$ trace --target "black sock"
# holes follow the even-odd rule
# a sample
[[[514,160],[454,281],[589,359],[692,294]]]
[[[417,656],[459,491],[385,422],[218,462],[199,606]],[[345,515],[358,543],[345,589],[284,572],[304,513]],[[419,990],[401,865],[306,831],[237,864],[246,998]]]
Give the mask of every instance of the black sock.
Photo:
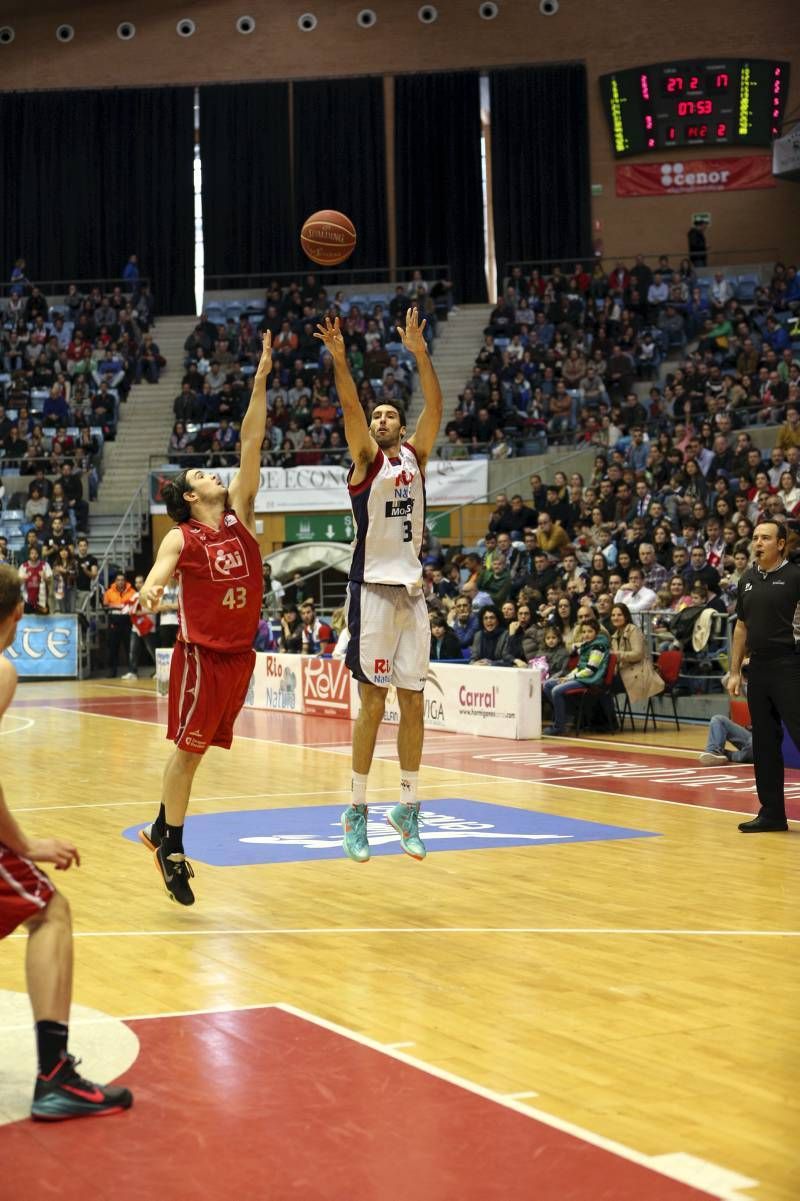
[[[163,838],[166,825],[165,805],[161,802],[158,815],[152,825],[153,831]]]
[[[67,1054],[68,1032],[68,1025],[57,1022],[46,1020],[35,1023],[39,1068],[40,1075],[49,1075],[59,1062]]]
[[[165,824],[162,842],[165,855],[173,853],[179,853],[183,854],[183,825],[177,826],[173,826]]]

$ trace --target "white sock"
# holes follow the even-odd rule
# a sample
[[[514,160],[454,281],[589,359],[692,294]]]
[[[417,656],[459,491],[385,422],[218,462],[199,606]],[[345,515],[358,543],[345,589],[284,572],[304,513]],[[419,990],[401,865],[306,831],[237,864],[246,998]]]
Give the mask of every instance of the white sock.
[[[402,804],[411,805],[418,805],[417,797],[418,781],[419,772],[409,772],[401,770],[401,796],[400,800]]]
[[[368,775],[352,772],[351,785],[352,792],[351,805],[356,806],[361,805],[366,806],[366,794],[368,779]]]

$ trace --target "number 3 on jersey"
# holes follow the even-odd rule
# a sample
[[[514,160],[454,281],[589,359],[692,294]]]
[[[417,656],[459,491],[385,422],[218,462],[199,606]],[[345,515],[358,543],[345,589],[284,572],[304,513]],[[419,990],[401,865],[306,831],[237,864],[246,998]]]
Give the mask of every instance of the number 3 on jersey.
[[[232,587],[227,589],[222,600],[222,605],[232,610],[237,609],[244,608],[247,601],[247,593],[245,587]]]
[[[403,520],[403,542],[406,543],[411,542],[413,537],[412,522],[409,520]]]

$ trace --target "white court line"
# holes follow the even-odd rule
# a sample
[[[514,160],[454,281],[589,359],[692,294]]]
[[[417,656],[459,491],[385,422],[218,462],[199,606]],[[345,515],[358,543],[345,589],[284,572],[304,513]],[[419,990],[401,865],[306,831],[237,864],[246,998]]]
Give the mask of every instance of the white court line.
[[[407,1041],[409,1042],[403,1042],[387,1043],[382,1045],[388,1050],[400,1050],[416,1046],[415,1042]]]
[[[17,734],[33,727],[36,719],[23,717],[14,713],[5,714],[4,720],[14,720],[24,723],[12,729],[4,729],[0,730],[0,735]]]
[[[624,799],[671,805],[720,814],[747,816],[751,810],[721,808],[696,804],[689,800],[669,800],[662,798],[616,792],[598,786],[588,787],[561,782],[564,776],[558,780],[526,779],[522,777],[509,777],[494,775],[487,772],[475,772],[460,768],[446,767],[433,764],[422,764],[422,770],[437,771],[491,781],[495,784],[502,783],[532,786],[537,785],[568,789],[574,792],[591,792]],[[299,750],[304,750],[341,755],[350,753],[351,749],[339,751],[326,746],[313,746],[305,743],[299,744],[273,739],[236,734],[237,739],[257,742]],[[110,714],[98,714],[86,711],[70,709],[58,709],[54,706],[49,707],[57,711],[92,717],[98,717],[117,721],[121,720],[154,726],[164,724]],[[665,764],[664,771],[668,773],[669,769]]]
[[[517,1113],[647,1169],[657,1174],[705,1191],[720,1201],[745,1201],[741,1194],[731,1189],[727,1182],[734,1181],[741,1187],[751,1187],[759,1182],[753,1181],[745,1186],[743,1177],[684,1153],[679,1152],[649,1157],[623,1144],[524,1103],[524,1098],[537,1096],[532,1092],[501,1094],[449,1071],[411,1056],[398,1048],[398,1044],[384,1044],[285,1002],[269,1002],[264,1004],[236,1006],[222,1006],[205,1009],[96,1018],[76,1021],[72,1025],[87,1025],[154,1020],[233,1013],[266,1009],[277,1009],[390,1057],[411,1067]],[[13,1027],[29,1030],[28,1022],[24,1027]]]
[[[609,748],[623,747],[646,753],[657,753],[661,750],[675,752],[682,757],[695,758],[698,750],[664,744],[660,745],[646,746],[640,743],[633,743],[607,739],[595,739],[582,737],[579,745],[597,746]],[[137,692],[158,700],[164,701],[168,698],[158,696],[153,690],[133,687],[125,689],[124,693],[112,685],[93,681],[93,686],[106,688],[119,694],[119,699],[123,702],[127,693]],[[352,745],[348,743],[334,744],[329,747],[310,746],[303,744],[281,742],[279,745],[299,747],[315,750],[329,750],[333,753],[341,754],[350,753]],[[469,743],[446,748],[442,745],[442,751],[451,750],[469,750],[478,744],[479,736],[475,735]],[[376,749],[396,750],[396,739],[376,741]],[[430,731],[437,739],[437,744],[446,737],[446,731]],[[236,733],[236,737],[259,741],[274,741]],[[559,736],[540,735],[540,739],[525,740],[535,742],[545,738],[553,741],[558,740]],[[89,716],[117,717],[117,714],[99,714],[88,712]],[[141,722],[142,719],[129,718],[119,715],[121,719]],[[166,724],[159,721],[145,721],[144,724]],[[435,747],[429,746],[429,739],[426,739],[426,748],[433,751]],[[304,714],[288,714],[288,716],[303,718]],[[48,704],[42,708],[58,708]],[[68,710],[72,712],[87,712],[82,710]],[[58,709],[61,713],[66,710]],[[266,714],[270,711],[262,711]]]
[[[618,936],[723,938],[727,937],[786,938],[800,937],[800,930],[692,929],[665,928],[565,927],[413,927],[408,927],[244,928],[182,928],[146,930],[73,931],[73,938],[213,937],[243,936],[279,937],[401,935],[456,934],[477,935],[553,935],[596,936],[613,937]],[[26,940],[28,934],[11,934],[8,939]]]
[[[145,724],[155,729],[166,727],[166,722],[141,719],[115,714],[100,714],[87,709],[78,709],[53,705],[41,706],[48,711],[71,714],[80,717],[107,719],[118,721],[122,720],[136,724]]]
[[[248,799],[262,799],[271,800],[288,798],[347,796],[351,795],[351,788],[301,792],[293,791],[277,793],[237,794],[203,797],[191,797],[191,804]],[[16,808],[9,810],[13,813],[48,812],[62,810],[85,809],[102,809],[114,807],[139,806],[151,806],[160,804],[158,799],[110,802],[77,803]],[[370,793],[398,793],[398,787],[370,787]],[[453,785],[443,783],[438,785],[429,785],[420,791],[432,791],[442,789],[450,790]],[[423,796],[422,803],[426,800]]]
[[[637,1164],[657,1174],[694,1187],[702,1162],[690,1156],[684,1158],[649,1157],[623,1144],[494,1091],[446,1070],[393,1049],[366,1036],[287,1003],[280,1002],[274,1007],[386,1055],[437,1078],[578,1139],[623,1159]],[[744,1201],[740,1194],[713,1184],[705,1190],[720,1201]]]
[[[156,700],[161,700],[166,701],[168,697],[160,697],[155,689],[150,689],[133,686],[129,686],[123,689],[109,683],[104,683],[101,681],[86,681],[94,687],[105,688],[115,692],[122,700],[128,693],[138,693],[146,695]]]

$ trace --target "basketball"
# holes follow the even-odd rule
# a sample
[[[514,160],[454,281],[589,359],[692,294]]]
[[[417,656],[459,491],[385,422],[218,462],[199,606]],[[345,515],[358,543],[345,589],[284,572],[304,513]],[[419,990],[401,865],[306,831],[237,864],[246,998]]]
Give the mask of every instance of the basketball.
[[[308,217],[301,230],[300,238],[302,249],[309,258],[319,265],[332,266],[344,262],[351,254],[356,244],[356,232],[353,223],[343,213],[333,210],[321,210]]]

